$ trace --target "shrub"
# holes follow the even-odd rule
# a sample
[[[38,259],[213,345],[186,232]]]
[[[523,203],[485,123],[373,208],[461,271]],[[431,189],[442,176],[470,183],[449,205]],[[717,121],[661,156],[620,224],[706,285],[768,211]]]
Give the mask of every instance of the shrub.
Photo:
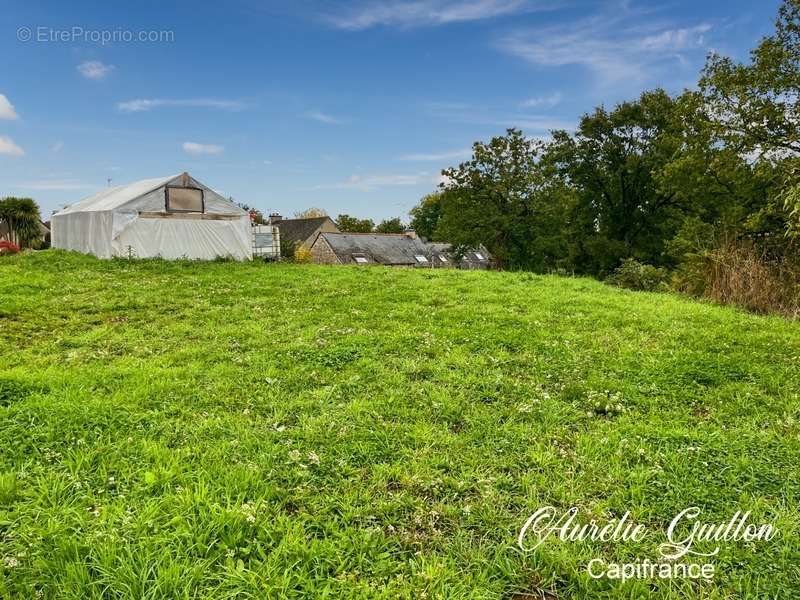
[[[666,283],[668,274],[665,269],[638,262],[637,260],[630,258],[622,261],[622,263],[606,281],[611,284],[616,286],[639,291],[655,291],[667,289]]]
[[[282,258],[289,259],[293,259],[298,246],[296,242],[280,238],[280,254]]]
[[[9,241],[4,240],[0,242],[0,256],[5,255],[16,254],[20,252],[20,247],[13,243]]]
[[[300,263],[306,263],[311,261],[311,252],[309,248],[303,245],[298,247],[297,248],[294,253],[294,261]]]

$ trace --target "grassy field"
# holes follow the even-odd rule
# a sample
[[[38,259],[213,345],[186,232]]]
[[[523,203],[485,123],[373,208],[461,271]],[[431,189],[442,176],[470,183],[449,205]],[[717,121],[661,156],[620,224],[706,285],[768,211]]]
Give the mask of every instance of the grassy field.
[[[288,265],[103,261],[50,251],[0,259],[0,598],[271,598],[275,597],[496,598],[687,598],[788,598],[800,595],[800,427],[800,325],[670,296],[620,291],[590,280],[508,273],[342,268]],[[681,509],[697,504],[708,522],[728,521],[736,510],[753,510],[753,521],[774,523],[780,534],[769,543],[722,543],[713,581],[591,579],[585,570],[589,560],[657,559],[659,538],[623,543],[549,541],[531,554],[516,548],[517,533],[530,514],[545,504],[600,517],[631,511],[634,520],[660,532]]]

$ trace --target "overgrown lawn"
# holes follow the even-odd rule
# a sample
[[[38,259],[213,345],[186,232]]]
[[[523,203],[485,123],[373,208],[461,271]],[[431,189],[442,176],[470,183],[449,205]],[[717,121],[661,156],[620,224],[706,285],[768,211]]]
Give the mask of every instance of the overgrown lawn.
[[[798,511],[800,504],[800,324],[664,295],[626,292],[589,280],[506,273],[220,263],[102,261],[63,252],[50,251],[0,259],[0,598],[101,598],[309,597],[462,598],[600,598],[789,598],[800,594]],[[713,582],[646,580],[623,583],[589,578],[585,567],[592,558],[624,562],[658,558],[658,538],[623,544],[549,542],[530,555],[516,549],[517,534],[529,515],[545,504],[603,518],[631,511],[633,519],[659,532],[686,506],[701,506],[705,522],[727,521],[738,510],[752,510],[754,522],[773,522],[780,532],[770,543],[722,543]]]

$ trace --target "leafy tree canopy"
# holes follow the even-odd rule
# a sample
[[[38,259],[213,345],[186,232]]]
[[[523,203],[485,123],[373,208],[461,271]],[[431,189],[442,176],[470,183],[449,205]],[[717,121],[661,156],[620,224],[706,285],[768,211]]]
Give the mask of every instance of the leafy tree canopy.
[[[375,227],[374,222],[370,219],[361,219],[345,214],[340,214],[336,220],[337,227],[343,232],[360,233],[368,233],[373,231]]]
[[[295,213],[294,217],[299,219],[306,218],[310,218],[323,217],[328,216],[326,211],[323,209],[315,207],[309,208]]]
[[[386,219],[382,221],[376,226],[375,231],[379,233],[403,233],[407,230],[400,218],[392,218],[390,219]]]

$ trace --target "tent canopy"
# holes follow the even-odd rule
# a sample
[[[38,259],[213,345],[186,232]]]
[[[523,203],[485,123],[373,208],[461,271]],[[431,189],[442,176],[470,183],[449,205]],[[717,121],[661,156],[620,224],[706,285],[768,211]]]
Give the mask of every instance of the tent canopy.
[[[204,259],[232,257],[242,261],[252,257],[250,222],[248,213],[184,172],[174,176],[143,180],[117,187],[105,189],[81,201],[66,207],[52,217],[52,247],[74,250],[106,258],[121,256]]]

